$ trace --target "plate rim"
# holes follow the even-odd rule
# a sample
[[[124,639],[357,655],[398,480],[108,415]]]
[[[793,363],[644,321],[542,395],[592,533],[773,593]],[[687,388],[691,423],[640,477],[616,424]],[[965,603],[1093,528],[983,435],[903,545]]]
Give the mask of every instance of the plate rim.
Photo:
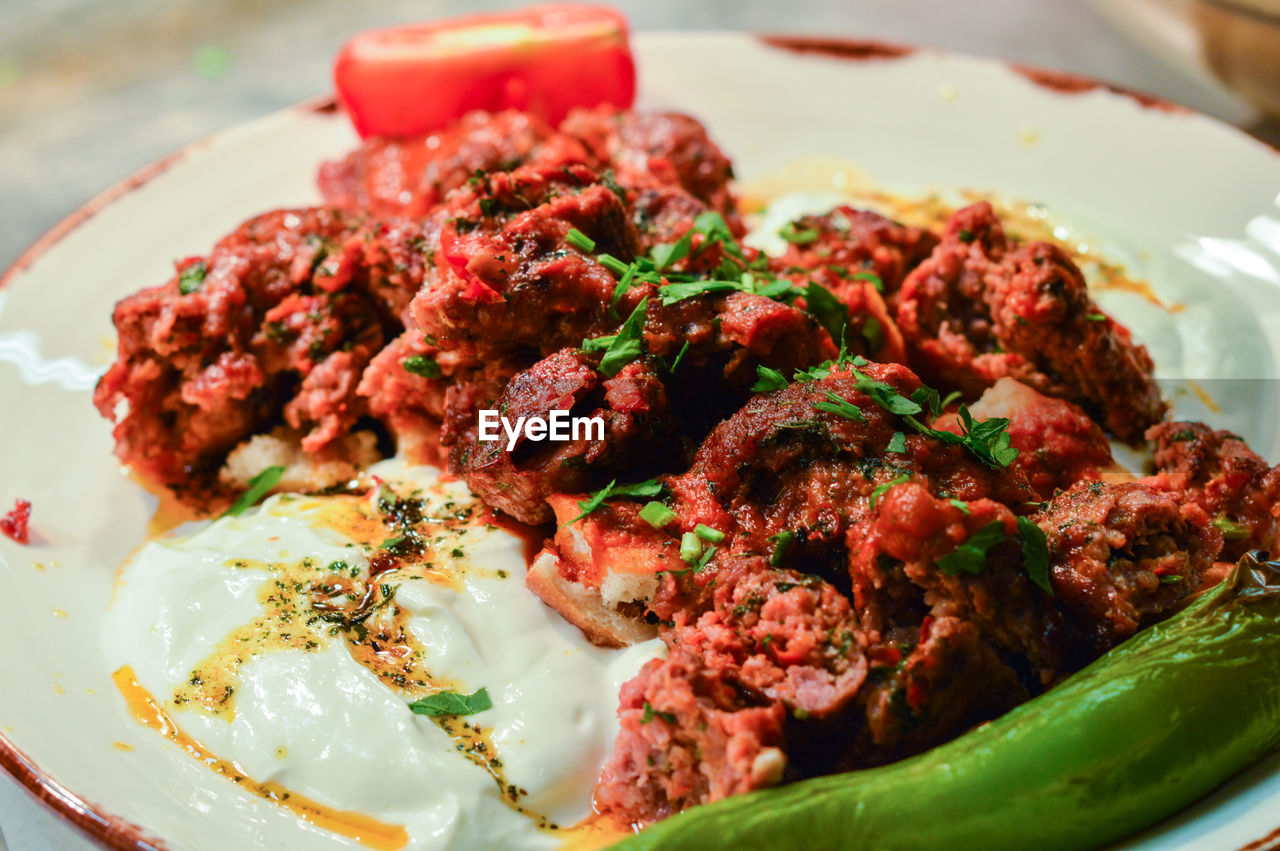
[[[1250,141],[1267,154],[1280,159],[1280,148],[1225,121],[1175,101],[1088,75],[947,49],[869,38],[789,34],[728,30],[653,30],[634,33],[637,40],[674,34],[686,37],[744,36],[768,48],[850,62],[895,60],[919,54],[959,58],[1003,69],[1055,94],[1070,95],[1098,92],[1130,100],[1143,109],[1206,120],[1238,138]],[[244,132],[258,124],[290,117],[333,114],[341,111],[336,94],[321,94],[220,130],[186,144],[116,181],[62,218],[27,247],[0,274],[0,292],[93,216],[229,135]],[[111,814],[56,781],[0,731],[0,768],[14,778],[31,796],[93,840],[115,851],[163,851],[168,847],[164,840],[150,835],[143,827]],[[1241,847],[1238,851],[1258,851],[1280,837],[1280,824],[1272,831]]]

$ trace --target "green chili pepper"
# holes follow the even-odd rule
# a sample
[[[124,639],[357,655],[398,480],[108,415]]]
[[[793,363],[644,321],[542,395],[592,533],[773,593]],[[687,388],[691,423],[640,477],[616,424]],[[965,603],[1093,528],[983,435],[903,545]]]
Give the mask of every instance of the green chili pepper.
[[[807,849],[903,849],[929,847],[965,849],[1079,849],[1113,842],[1179,811],[1280,744],[1280,562],[1264,562],[1246,554],[1229,579],[1168,620],[1147,629],[1043,695],[943,746],[888,766],[810,780],[698,807],[647,829],[616,847],[624,849],[732,847],[740,851],[803,846]]]

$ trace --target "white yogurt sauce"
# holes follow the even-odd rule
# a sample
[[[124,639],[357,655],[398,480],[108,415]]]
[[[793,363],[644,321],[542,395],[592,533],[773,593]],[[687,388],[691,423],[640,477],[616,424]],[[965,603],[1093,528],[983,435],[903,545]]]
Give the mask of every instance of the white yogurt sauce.
[[[368,564],[368,550],[326,518],[338,499],[278,496],[240,517],[217,520],[188,536],[152,541],[125,565],[103,631],[104,651],[111,667],[131,666],[137,680],[189,735],[260,782],[272,781],[322,804],[406,826],[411,848],[552,847],[561,841],[554,831],[539,830],[534,815],[558,826],[570,826],[591,815],[591,792],[617,733],[616,715],[619,686],[660,650],[656,640],[620,651],[597,649],[525,588],[522,542],[511,533],[473,523],[432,537],[431,569],[406,568],[379,577],[395,590],[392,605],[424,653],[420,664],[434,682],[424,689],[396,690],[358,660],[332,623],[301,617],[253,631],[245,625],[266,623],[261,594],[339,562],[363,571]],[[464,693],[486,688],[493,708],[458,719],[483,729],[500,762],[502,779],[524,791],[517,800],[525,815],[505,802],[493,775],[458,751],[460,744],[432,720],[410,712],[407,702],[434,690],[433,686]],[[222,712],[179,699],[196,669],[224,652],[233,631],[250,650],[228,679],[235,693]],[[422,487],[429,505],[476,505],[464,486],[436,484],[434,471],[386,462],[371,470],[403,494]],[[311,571],[298,567],[305,557],[317,566]]]

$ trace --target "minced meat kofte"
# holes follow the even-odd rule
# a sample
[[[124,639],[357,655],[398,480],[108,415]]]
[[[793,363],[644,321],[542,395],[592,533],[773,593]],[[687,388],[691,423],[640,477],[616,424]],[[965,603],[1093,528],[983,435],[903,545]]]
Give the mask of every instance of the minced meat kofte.
[[[366,464],[354,446],[446,467],[496,510],[547,536],[531,587],[601,644],[623,641],[581,606],[651,625],[670,648],[622,689],[620,738],[597,787],[596,804],[630,824],[647,824],[703,802],[803,777],[889,762],[929,748],[1042,692],[1145,626],[1165,617],[1249,549],[1280,549],[1280,476],[1236,436],[1197,423],[1169,422],[1148,352],[1094,302],[1073,257],[1057,244],[1013,239],[983,201],[956,211],[939,233],[845,206],[788,225],[789,250],[771,257],[745,246],[729,160],[691,117],[596,110],[572,112],[557,129],[525,113],[472,114],[430,138],[371,140],[319,174],[327,206],[271,212],[248,221],[205,256],[180,260],[171,279],[117,305],[118,359],[97,386],[96,405],[114,423],[117,454],[145,479],[208,511],[227,503],[236,485],[221,473],[235,447],[260,434],[284,435],[315,460]],[[481,441],[477,414],[492,408],[513,416],[545,416],[556,409],[601,419],[604,432],[563,442]],[[1113,461],[1109,439],[1154,449],[1154,473],[1136,479]]]

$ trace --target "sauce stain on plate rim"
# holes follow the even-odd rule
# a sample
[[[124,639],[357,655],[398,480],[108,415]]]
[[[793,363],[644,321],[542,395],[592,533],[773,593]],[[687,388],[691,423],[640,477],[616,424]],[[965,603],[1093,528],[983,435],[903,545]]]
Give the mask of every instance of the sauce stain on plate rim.
[[[162,851],[169,846],[137,825],[110,814],[58,782],[0,732],[0,765],[38,800],[106,848]],[[12,282],[94,215],[214,144],[224,133],[219,133],[190,144],[124,178],[68,215],[26,249],[0,276],[0,289]],[[1144,108],[1171,114],[1202,117],[1231,130],[1237,136],[1254,142],[1271,155],[1280,157],[1280,149],[1183,105],[1081,75],[988,59],[979,60],[1010,71],[1049,91],[1064,95],[1098,91],[1129,99]],[[757,43],[765,47],[847,61],[883,61],[910,57],[918,48],[870,40],[756,34]],[[259,120],[292,115],[322,115],[341,120],[341,111],[334,95],[322,95],[272,114]],[[1241,847],[1239,851],[1274,847],[1280,833],[1280,827]],[[957,52],[929,49],[929,53],[941,56],[966,56]]]

